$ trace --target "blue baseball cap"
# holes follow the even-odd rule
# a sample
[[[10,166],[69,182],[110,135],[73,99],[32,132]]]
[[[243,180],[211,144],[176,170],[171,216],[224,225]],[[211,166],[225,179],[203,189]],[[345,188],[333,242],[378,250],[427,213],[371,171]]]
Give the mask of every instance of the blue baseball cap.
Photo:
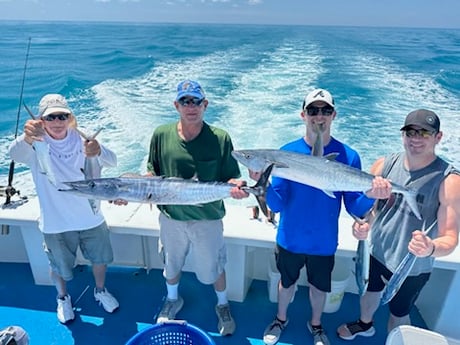
[[[181,82],[180,82],[177,87],[177,94],[176,101],[186,96],[189,96],[194,97],[200,99],[204,99],[205,95],[204,91],[198,82],[191,80],[185,80]]]

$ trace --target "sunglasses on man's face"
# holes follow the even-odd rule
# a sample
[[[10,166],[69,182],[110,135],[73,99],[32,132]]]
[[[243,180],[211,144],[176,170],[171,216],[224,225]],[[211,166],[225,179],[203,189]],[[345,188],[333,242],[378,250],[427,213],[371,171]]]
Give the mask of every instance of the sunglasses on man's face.
[[[178,100],[178,103],[182,106],[201,106],[204,100],[204,98],[201,99],[197,98],[182,98]]]
[[[417,137],[428,138],[432,136],[435,132],[424,129],[419,129],[409,128],[404,131],[405,132],[405,136],[409,138]]]
[[[56,119],[63,121],[68,120],[69,116],[69,114],[65,113],[61,113],[59,114],[50,114],[43,117],[43,120],[48,121],[50,122],[55,120]]]
[[[317,116],[321,111],[321,114],[325,116],[329,116],[333,114],[334,110],[334,109],[332,106],[328,105],[322,107],[318,107],[310,105],[306,109],[307,114],[310,116]]]

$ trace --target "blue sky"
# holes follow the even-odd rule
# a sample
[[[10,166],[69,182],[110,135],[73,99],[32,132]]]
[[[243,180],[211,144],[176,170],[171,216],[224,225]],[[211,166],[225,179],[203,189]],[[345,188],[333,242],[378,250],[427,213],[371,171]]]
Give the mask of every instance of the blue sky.
[[[460,0],[287,0],[0,0],[0,20],[42,20],[101,21],[160,22],[273,24],[328,25],[420,27],[460,28]]]

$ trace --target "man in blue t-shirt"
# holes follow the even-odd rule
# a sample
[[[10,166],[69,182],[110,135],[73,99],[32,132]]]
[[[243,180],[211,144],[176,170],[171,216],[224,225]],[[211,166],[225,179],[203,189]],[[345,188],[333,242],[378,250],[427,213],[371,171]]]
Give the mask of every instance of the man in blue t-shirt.
[[[335,199],[319,189],[283,178],[273,177],[271,186],[267,191],[267,203],[273,212],[280,212],[280,218],[276,241],[276,262],[281,278],[278,288],[278,310],[277,315],[264,332],[264,343],[271,345],[276,343],[288,322],[287,313],[288,306],[295,293],[295,284],[299,277],[302,266],[306,267],[309,285],[309,294],[312,311],[311,319],[307,326],[314,339],[314,344],[328,345],[329,341],[321,324],[321,318],[326,299],[326,294],[331,291],[331,276],[334,265],[334,257],[338,244],[338,222],[342,201],[348,213],[360,217],[364,216],[374,204],[374,198],[388,198],[391,192],[391,185],[389,181],[377,176],[373,181],[372,189],[366,192],[367,196],[360,192],[334,192]],[[300,116],[307,127],[305,136],[285,145],[280,149],[309,155],[313,152],[321,152],[325,155],[332,153],[337,154],[337,161],[361,170],[361,161],[357,152],[331,136],[331,125],[336,116],[334,100],[330,93],[323,89],[317,89],[306,95]],[[258,179],[259,173],[250,172],[251,178]],[[324,147],[318,149],[318,143]]]

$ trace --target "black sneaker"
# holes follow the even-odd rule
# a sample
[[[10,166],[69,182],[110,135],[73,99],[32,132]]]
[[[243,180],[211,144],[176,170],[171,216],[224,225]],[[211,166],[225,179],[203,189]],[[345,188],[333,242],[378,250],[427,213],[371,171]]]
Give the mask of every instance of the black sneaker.
[[[370,337],[374,335],[375,333],[375,329],[373,326],[373,322],[367,323],[367,324],[363,322],[359,319],[358,321],[347,323],[339,327],[337,333],[340,338],[346,340],[352,340],[356,338],[357,336]],[[346,335],[340,334],[340,330],[343,328],[347,329],[345,330],[351,335]]]

